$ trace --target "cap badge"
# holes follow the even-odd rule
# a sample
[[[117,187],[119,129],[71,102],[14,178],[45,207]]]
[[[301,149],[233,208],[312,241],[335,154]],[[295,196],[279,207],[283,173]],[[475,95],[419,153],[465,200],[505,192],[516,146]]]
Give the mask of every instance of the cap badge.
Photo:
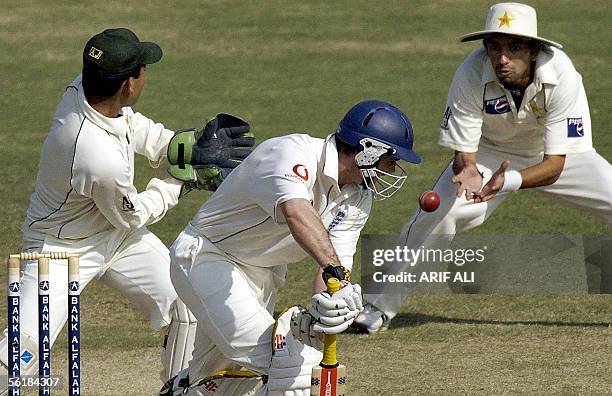
[[[513,19],[508,16],[507,11],[505,11],[503,16],[498,18],[497,18],[500,22],[499,26],[497,27],[500,28],[504,26],[504,25],[510,28],[510,23]]]
[[[101,57],[103,53],[104,52],[94,47],[91,47],[88,54],[91,57],[97,60],[99,60]]]

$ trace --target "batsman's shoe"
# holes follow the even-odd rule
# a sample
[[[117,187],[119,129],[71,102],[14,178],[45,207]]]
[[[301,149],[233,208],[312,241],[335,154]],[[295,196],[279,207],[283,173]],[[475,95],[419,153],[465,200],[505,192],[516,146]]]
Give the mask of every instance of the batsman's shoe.
[[[370,304],[366,304],[362,312],[355,318],[354,322],[354,326],[359,330],[365,333],[366,332],[371,334],[379,331],[383,331],[388,329],[389,323],[390,321],[384,313],[374,306]]]

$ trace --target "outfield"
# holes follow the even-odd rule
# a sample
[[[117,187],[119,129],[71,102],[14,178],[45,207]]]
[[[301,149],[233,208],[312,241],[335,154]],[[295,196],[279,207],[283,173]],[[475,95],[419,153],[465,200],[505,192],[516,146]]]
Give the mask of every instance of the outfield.
[[[54,110],[66,86],[79,71],[82,48],[87,38],[107,27],[129,26],[143,39],[161,44],[165,58],[147,69],[148,84],[136,109],[175,130],[199,125],[221,110],[241,115],[250,122],[259,140],[297,131],[325,137],[353,103],[366,98],[386,99],[409,114],[415,129],[415,148],[425,161],[418,167],[410,166],[407,187],[397,196],[376,205],[364,233],[385,234],[397,232],[415,209],[420,192],[430,187],[451,154],[437,145],[437,136],[448,87],[456,66],[478,43],[457,43],[458,36],[481,29],[489,1],[322,1],[300,2],[184,1],[171,6],[161,1],[52,2],[8,0],[0,17],[0,92],[0,152],[3,159],[1,192],[3,205],[0,250],[4,256],[20,250],[20,228],[35,181],[38,156]],[[388,332],[370,336],[347,334],[340,336],[339,356],[349,369],[351,395],[454,394],[612,394],[612,300],[606,295],[516,296],[487,295],[420,295],[409,300]],[[94,395],[151,394],[158,389],[159,353],[163,335],[150,333],[142,316],[132,310],[120,295],[94,282],[82,295],[83,393]],[[583,78],[590,104],[595,148],[607,159],[612,161],[611,104],[612,80],[609,75],[612,52],[609,26],[612,14],[607,0],[588,1],[536,1],[540,35],[563,44]],[[476,234],[610,234],[611,228],[594,218],[551,203],[532,191],[523,191],[504,204]],[[206,193],[192,193],[151,229],[168,245],[206,197]],[[276,309],[308,301],[313,264],[309,261],[292,266]],[[137,160],[136,185],[142,190],[150,177],[164,177],[164,169],[150,169],[142,158]],[[66,345],[63,336],[54,349],[57,367],[64,368]],[[2,294],[7,293],[2,271]],[[7,312],[4,298],[0,311]]]

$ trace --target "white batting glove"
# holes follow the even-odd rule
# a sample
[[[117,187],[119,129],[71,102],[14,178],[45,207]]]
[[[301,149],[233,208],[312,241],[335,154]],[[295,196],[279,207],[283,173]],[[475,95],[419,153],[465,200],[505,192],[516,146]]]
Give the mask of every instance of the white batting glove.
[[[312,331],[328,334],[336,334],[345,331],[352,323],[355,317],[363,310],[363,306],[361,292],[361,287],[357,284],[353,284],[343,281],[345,286],[332,296],[326,291],[313,295],[312,300],[312,306],[309,311],[315,321],[312,327]]]
[[[292,311],[291,322],[291,330],[294,338],[307,345],[319,350],[323,350],[323,334],[320,332],[314,332],[313,327],[315,320],[308,310],[300,306]]]

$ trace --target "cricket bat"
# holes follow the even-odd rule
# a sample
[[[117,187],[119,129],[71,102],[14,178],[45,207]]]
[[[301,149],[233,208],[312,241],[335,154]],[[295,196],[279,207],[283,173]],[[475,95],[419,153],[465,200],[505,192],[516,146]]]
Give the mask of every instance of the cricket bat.
[[[346,367],[338,363],[336,354],[337,342],[337,338],[336,334],[324,334],[324,343],[323,358],[319,366],[313,367],[311,377],[311,396],[346,396]],[[341,282],[335,278],[330,278],[327,282],[327,290],[331,295],[341,289]]]

